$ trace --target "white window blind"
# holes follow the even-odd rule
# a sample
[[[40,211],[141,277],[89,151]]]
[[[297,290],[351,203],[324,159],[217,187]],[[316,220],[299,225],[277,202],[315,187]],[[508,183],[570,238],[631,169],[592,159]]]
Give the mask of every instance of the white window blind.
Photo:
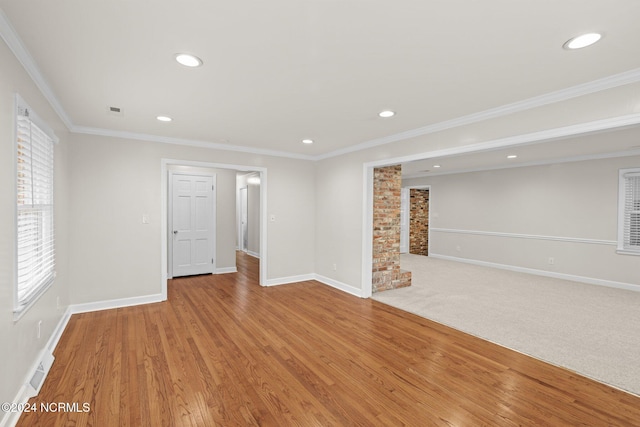
[[[34,122],[34,118],[28,107],[18,104],[16,130],[17,192],[17,278],[14,302],[16,312],[21,312],[45,290],[54,281],[55,273],[54,211],[53,188],[54,160],[53,154],[54,140]]]
[[[631,169],[629,170],[622,170],[620,176],[620,208],[619,241],[618,248],[620,251],[640,254],[640,169]]]

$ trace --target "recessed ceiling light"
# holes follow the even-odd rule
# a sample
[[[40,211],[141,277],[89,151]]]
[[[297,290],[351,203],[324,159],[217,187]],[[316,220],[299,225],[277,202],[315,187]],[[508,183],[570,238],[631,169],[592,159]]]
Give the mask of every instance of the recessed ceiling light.
[[[518,157],[517,155],[508,155],[507,158],[510,159],[514,159]]]
[[[383,118],[387,118],[391,117],[395,115],[395,112],[390,110],[386,110],[379,113],[379,116]]]
[[[159,121],[165,122],[169,122],[172,121],[172,118],[167,116],[158,116],[155,118]]]
[[[313,140],[309,139],[304,139],[301,141],[305,144],[312,144],[313,142]]]
[[[439,168],[442,166],[440,165],[433,165],[434,168]]]
[[[591,45],[595,43],[601,39],[602,35],[598,33],[588,33],[573,38],[567,41],[563,46],[566,49],[573,50],[583,48]]]
[[[203,63],[201,59],[195,56],[190,54],[180,53],[181,54],[176,54],[175,57],[176,61],[182,65],[189,67],[198,67],[202,65]]]

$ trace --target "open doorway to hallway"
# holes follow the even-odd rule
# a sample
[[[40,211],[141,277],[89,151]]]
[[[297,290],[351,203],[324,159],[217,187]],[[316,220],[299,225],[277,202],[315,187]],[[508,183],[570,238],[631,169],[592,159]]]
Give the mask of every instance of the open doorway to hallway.
[[[206,171],[216,176],[216,212],[215,216],[216,224],[214,269],[213,274],[231,273],[236,272],[237,226],[237,203],[238,197],[237,174],[252,175],[259,180],[260,185],[255,187],[257,191],[256,203],[253,208],[255,215],[255,224],[253,228],[257,233],[255,254],[259,254],[261,260],[259,270],[259,283],[264,286],[267,281],[267,246],[266,229],[267,169],[263,167],[204,162],[175,159],[161,159],[161,178],[161,249],[160,253],[161,265],[161,294],[165,300],[167,296],[167,280],[173,277],[172,262],[169,252],[170,243],[172,243],[173,233],[169,219],[169,171],[191,174],[200,174]]]

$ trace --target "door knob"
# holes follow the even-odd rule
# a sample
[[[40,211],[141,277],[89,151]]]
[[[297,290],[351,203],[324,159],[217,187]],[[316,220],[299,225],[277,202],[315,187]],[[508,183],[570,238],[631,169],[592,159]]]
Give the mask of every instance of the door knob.
[[[173,233],[176,234],[178,233],[178,230],[174,230]]]

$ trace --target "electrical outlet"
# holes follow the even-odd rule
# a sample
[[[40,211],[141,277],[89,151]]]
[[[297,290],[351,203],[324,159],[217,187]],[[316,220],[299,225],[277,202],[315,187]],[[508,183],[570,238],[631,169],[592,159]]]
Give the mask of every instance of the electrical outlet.
[[[549,257],[548,260],[548,264],[550,265],[554,265],[555,263],[555,259],[553,257]]]
[[[333,270],[336,271],[337,271],[337,264],[334,263],[333,266]]]

